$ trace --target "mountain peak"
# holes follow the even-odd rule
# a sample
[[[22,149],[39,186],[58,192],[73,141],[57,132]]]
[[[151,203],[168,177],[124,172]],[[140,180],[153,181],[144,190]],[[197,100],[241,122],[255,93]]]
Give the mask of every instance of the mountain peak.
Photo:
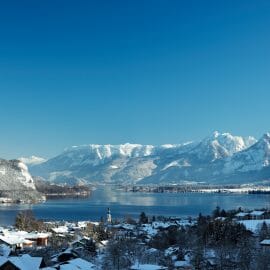
[[[211,137],[216,138],[219,136],[220,136],[220,132],[219,131],[215,131],[213,132]]]
[[[268,132],[264,134],[263,137],[264,140],[270,141],[270,132]]]
[[[47,160],[41,157],[38,157],[33,155],[29,157],[23,157],[19,158],[20,161],[27,165],[36,165],[46,162]]]
[[[223,132],[215,131],[208,137],[206,138],[209,140],[213,140],[224,137],[225,138],[232,139],[230,138],[236,137],[238,136],[233,136],[232,134],[228,132]]]

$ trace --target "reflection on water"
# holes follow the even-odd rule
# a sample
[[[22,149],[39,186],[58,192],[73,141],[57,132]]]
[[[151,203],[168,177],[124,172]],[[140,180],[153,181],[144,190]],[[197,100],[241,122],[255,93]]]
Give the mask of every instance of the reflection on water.
[[[104,187],[100,187],[92,193],[92,195],[88,198],[77,199],[75,198],[53,199],[37,205],[0,205],[0,224],[4,225],[9,224],[13,224],[16,214],[20,211],[28,209],[32,209],[37,217],[46,220],[100,220],[101,216],[105,216],[107,207],[111,208],[113,217],[122,218],[128,215],[136,218],[143,210],[149,215],[186,216],[197,216],[200,212],[206,214],[210,214],[213,209],[217,206],[226,209],[234,209],[239,207],[252,209],[266,207],[270,208],[270,195],[227,194],[176,193],[127,193],[109,186]]]

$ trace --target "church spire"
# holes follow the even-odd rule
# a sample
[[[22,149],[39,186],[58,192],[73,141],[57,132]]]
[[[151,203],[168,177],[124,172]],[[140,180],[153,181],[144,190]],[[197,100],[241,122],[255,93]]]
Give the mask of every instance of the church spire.
[[[112,223],[112,218],[110,208],[108,208],[107,211],[107,223],[110,224]]]

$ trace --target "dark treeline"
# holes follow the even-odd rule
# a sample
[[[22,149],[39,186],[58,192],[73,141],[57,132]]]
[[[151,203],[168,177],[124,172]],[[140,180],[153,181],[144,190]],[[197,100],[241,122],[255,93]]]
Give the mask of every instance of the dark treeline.
[[[41,193],[46,195],[47,197],[54,196],[76,196],[81,195],[86,196],[90,194],[90,189],[88,186],[84,185],[75,185],[71,186],[69,185],[65,185],[49,184],[43,181],[36,181],[36,187],[37,191]]]
[[[206,184],[202,185],[196,184],[194,185],[190,184],[188,185],[184,184],[182,185],[176,185],[156,186],[128,186],[124,187],[125,192],[126,191],[133,192],[145,192],[162,193],[166,192],[170,193],[177,192],[175,193],[193,192],[197,192],[204,189],[208,190],[213,189],[213,190],[217,190],[217,192],[222,192],[222,190],[239,188],[242,186],[238,185],[210,185]]]
[[[270,194],[270,191],[258,190],[253,190],[248,192],[250,194]]]

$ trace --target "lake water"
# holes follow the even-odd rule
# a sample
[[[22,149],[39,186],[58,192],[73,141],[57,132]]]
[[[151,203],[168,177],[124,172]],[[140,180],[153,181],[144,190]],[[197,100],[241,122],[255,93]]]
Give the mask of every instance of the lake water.
[[[137,218],[143,210],[147,215],[184,216],[197,216],[200,212],[204,214],[210,214],[216,206],[226,209],[235,209],[239,207],[253,209],[266,207],[270,208],[270,195],[227,194],[185,193],[129,193],[110,187],[100,187],[88,198],[82,198],[78,199],[74,198],[57,199],[49,200],[43,203],[34,205],[0,205],[0,225],[9,225],[14,223],[15,217],[19,211],[29,209],[33,210],[37,218],[48,220],[67,220],[71,221],[82,220],[90,220],[97,221],[106,216],[107,208],[110,206],[113,218],[122,218],[126,216],[131,216]]]

